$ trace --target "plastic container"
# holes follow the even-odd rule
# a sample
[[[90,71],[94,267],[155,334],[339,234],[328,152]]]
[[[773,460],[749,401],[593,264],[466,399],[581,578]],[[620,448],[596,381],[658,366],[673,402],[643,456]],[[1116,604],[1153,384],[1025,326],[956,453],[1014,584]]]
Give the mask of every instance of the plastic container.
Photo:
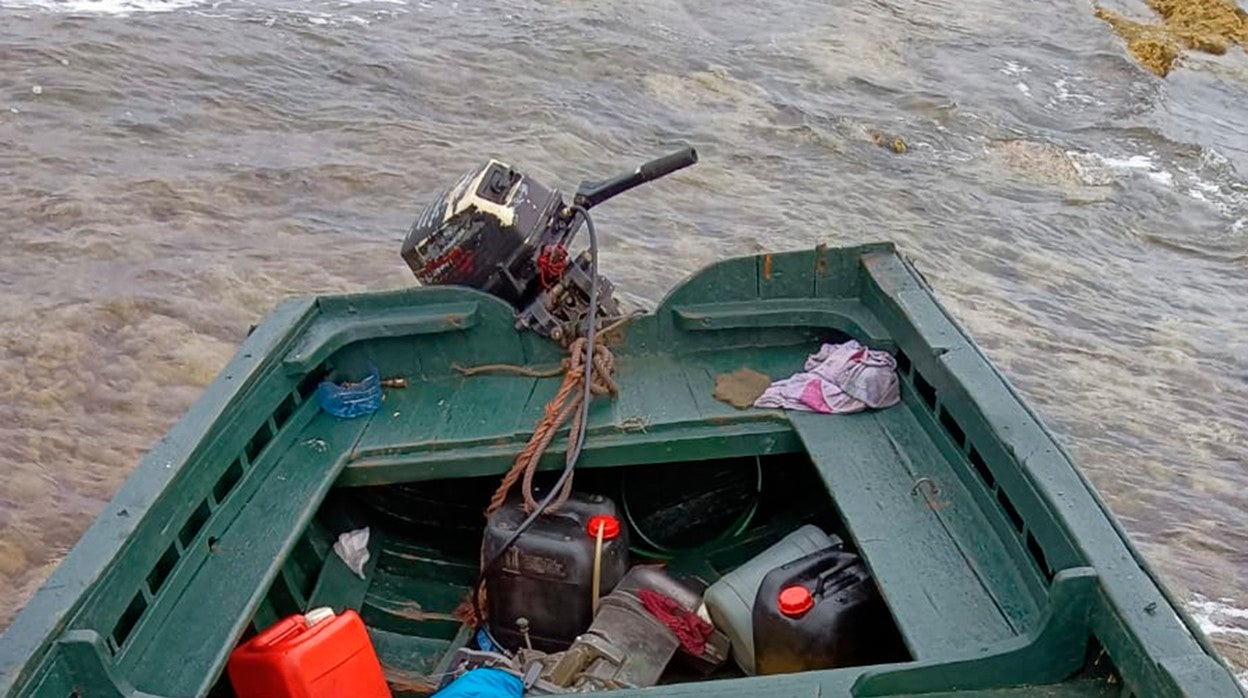
[[[238,698],[336,698],[349,695],[355,698],[390,698],[391,694],[363,623],[355,611],[349,609],[336,616],[330,608],[316,608],[306,614],[290,616],[269,627],[232,651],[227,667],[228,676]]]
[[[837,546],[809,554],[769,572],[760,584],[753,611],[753,640],[757,673],[765,675],[875,664],[909,659],[894,622],[866,566],[860,557]]]
[[[595,539],[590,530],[590,519],[603,515],[616,525],[607,526],[603,542],[600,595],[608,595],[628,569],[628,530],[620,522],[617,507],[613,501],[603,496],[573,493],[566,504],[555,513],[541,516],[507,549],[486,576],[486,591],[491,632],[500,643],[513,650],[524,646],[524,636],[517,623],[523,618],[527,621],[528,636],[534,648],[548,652],[564,650],[593,621],[592,580]],[[520,500],[516,497],[488,518],[483,541],[483,558],[492,558],[526,517]]]
[[[830,536],[814,525],[805,525],[793,531],[775,544],[711,585],[705,593],[705,605],[711,622],[730,639],[733,658],[744,673],[755,674],[755,654],[753,640],[753,608],[759,587],[765,577],[772,569],[811,553],[841,543],[838,537]]]

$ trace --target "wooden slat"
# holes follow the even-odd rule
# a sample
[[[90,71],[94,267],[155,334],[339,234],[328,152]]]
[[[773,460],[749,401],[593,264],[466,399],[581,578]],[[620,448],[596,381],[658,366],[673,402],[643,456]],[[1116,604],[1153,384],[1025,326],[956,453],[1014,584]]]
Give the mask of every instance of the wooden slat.
[[[414,308],[400,307],[372,313],[332,317],[313,327],[285,357],[284,363],[288,373],[301,374],[309,371],[340,348],[359,340],[464,331],[474,326],[479,320],[478,303],[467,302]]]
[[[897,449],[876,412],[848,415],[792,414],[790,419],[826,483],[858,547],[863,554],[913,654],[920,659],[948,656],[968,647],[977,647],[1012,637],[1014,632],[976,571],[923,495],[914,493],[917,478],[914,464]],[[982,534],[994,535],[988,528]]]
[[[507,375],[481,375],[472,377],[414,384],[404,390],[388,391],[386,401],[360,441],[357,453],[363,455],[375,455],[416,445],[467,444],[483,440],[512,439],[518,431],[531,430],[532,424],[524,425],[518,418],[534,389],[535,378]]]
[[[815,327],[839,330],[866,342],[891,342],[889,335],[875,316],[862,302],[856,299],[773,299],[763,303],[753,301],[708,303],[674,307],[673,314],[676,327],[688,332],[710,332],[737,329],[767,329],[797,327]]]
[[[700,421],[702,413],[681,364],[670,355],[631,357],[618,361],[616,367],[616,379],[621,391],[615,402],[616,425],[653,425]]]
[[[532,428],[531,424],[518,423],[519,408],[526,403],[533,390],[536,379],[522,376],[489,374],[460,379],[453,395],[446,405],[442,420],[432,436],[435,442],[469,443],[484,439],[509,439],[518,431],[526,431]]]
[[[809,255],[779,254],[766,253],[757,257],[759,297],[764,299],[775,298],[805,298],[813,295],[815,288],[815,260]]]
[[[900,452],[910,459],[915,477],[927,477],[939,488],[939,494],[932,497],[939,507],[933,510],[945,529],[963,551],[970,564],[1014,629],[1021,632],[1027,619],[1033,621],[1040,617],[1035,595],[1030,593],[1020,566],[1029,564],[1029,560],[1019,560],[1008,552],[1002,540],[994,531],[983,510],[953,471],[949,461],[943,456],[910,411],[905,409],[887,409],[875,413],[876,420]]]
[[[305,610],[322,606],[331,606],[337,613],[349,608],[358,611],[362,604],[380,556],[382,534],[378,528],[370,527],[368,544],[369,558],[365,563],[363,569],[363,578],[355,574],[341,557],[331,549],[318,575],[316,583],[309,597]]]
[[[211,553],[182,590],[178,601],[136,662],[132,675],[146,677],[142,690],[166,696],[199,695],[207,691],[223,666],[229,651],[278,573],[280,566],[329,490],[341,467],[343,454],[350,449],[368,420],[341,421],[321,412],[304,431],[307,437],[291,447],[236,519],[212,542]]]
[[[429,442],[445,417],[446,406],[454,396],[458,380],[447,380],[412,383],[407,389],[387,391],[385,400],[359,441],[356,451],[357,457],[369,454],[378,454]]]
[[[578,468],[585,468],[670,462],[675,458],[688,459],[731,458],[751,455],[794,452],[802,449],[787,421],[761,410],[748,410],[732,421],[670,426],[651,424],[628,429],[613,429],[608,433],[593,433],[588,437]],[[489,444],[446,451],[420,450],[388,456],[369,457],[351,463],[343,472],[337,484],[344,488],[443,479],[448,468],[453,468],[460,478],[498,474],[510,466],[523,441],[500,445]],[[551,445],[541,465],[543,469],[562,467],[567,441],[561,434]]]

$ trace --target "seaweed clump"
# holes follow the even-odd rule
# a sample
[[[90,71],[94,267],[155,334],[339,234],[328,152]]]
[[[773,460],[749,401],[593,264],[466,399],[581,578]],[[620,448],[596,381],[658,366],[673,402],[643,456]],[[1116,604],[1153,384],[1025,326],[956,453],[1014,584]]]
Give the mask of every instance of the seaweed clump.
[[[1127,42],[1127,49],[1143,66],[1161,77],[1165,77],[1184,49],[1219,55],[1225,53],[1234,43],[1248,48],[1248,14],[1239,8],[1233,0],[1147,0],[1150,7],[1162,17],[1161,24],[1151,24],[1134,21],[1100,7],[1095,10],[1096,16],[1105,21]]]
[[[869,134],[870,140],[876,145],[889,150],[897,154],[905,154],[908,150],[908,146],[905,140],[900,136],[894,136],[890,138],[881,132],[872,130]]]

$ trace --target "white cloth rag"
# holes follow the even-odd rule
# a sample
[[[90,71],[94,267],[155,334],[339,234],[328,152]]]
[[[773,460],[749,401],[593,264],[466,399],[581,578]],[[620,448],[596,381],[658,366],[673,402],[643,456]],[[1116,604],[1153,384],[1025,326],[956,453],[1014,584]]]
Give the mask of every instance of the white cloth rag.
[[[772,383],[755,402],[754,406],[764,408],[779,408],[826,413],[854,413],[870,408],[884,408],[900,402],[900,389],[894,357],[883,350],[871,350],[854,340],[840,344],[823,344],[819,351],[807,358],[803,372]]]
[[[365,577],[363,569],[370,556],[368,548],[369,528],[365,527],[340,534],[332,548],[354,573],[362,579]]]

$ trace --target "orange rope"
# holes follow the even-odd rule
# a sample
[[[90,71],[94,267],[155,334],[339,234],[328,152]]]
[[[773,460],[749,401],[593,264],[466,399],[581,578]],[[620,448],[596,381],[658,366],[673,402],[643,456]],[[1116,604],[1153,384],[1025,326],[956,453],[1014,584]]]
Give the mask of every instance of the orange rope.
[[[572,342],[562,384],[556,394],[546,405],[543,416],[537,423],[530,439],[500,483],[485,512],[488,517],[502,507],[515,483],[523,477],[522,493],[526,512],[532,512],[538,504],[532,493],[532,482],[540,459],[564,423],[572,419],[570,434],[574,436],[580,429],[580,407],[583,397],[585,339],[581,338]],[[619,391],[612,376],[614,369],[614,357],[605,345],[596,343],[593,354],[590,390],[592,396],[613,395]],[[569,476],[560,492],[547,508],[547,513],[557,511],[567,500],[571,492],[572,480]]]
[[[572,418],[570,433],[574,438],[580,427],[580,407],[583,397],[585,340],[581,338],[574,341],[569,348],[569,357],[564,360],[565,368],[563,381],[554,397],[546,404],[543,416],[537,423],[531,437],[501,481],[484,513],[488,516],[501,509],[516,481],[523,479],[522,488],[526,511],[532,512],[538,504],[532,493],[532,481],[540,459],[562,425]],[[591,396],[618,394],[618,387],[613,378],[614,356],[604,344],[596,343],[594,350],[590,389]],[[478,619],[469,598],[465,600],[453,611],[457,618],[471,625],[477,625],[484,619]],[[478,372],[503,371],[523,374],[520,367],[501,365],[490,365],[485,367],[457,368],[463,375],[472,375]],[[572,480],[569,476],[559,495],[547,507],[546,512],[554,512],[566,502],[571,492]],[[484,579],[477,591],[481,598],[485,598]]]

